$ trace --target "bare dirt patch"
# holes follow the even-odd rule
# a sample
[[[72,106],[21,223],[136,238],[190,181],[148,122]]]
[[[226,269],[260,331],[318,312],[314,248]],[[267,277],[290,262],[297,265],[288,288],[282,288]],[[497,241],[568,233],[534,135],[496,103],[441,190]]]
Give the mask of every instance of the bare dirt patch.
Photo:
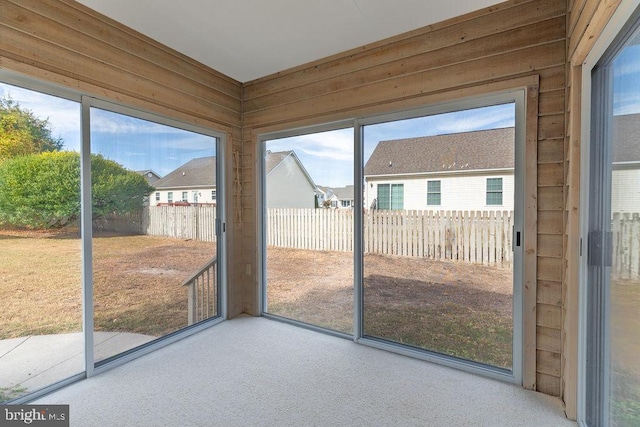
[[[442,261],[431,261],[426,259],[375,255],[366,255],[364,262],[364,302],[365,334],[499,366],[509,367],[511,363],[512,323],[512,273],[511,269]],[[267,252],[268,312],[351,334],[353,325],[353,255],[348,253],[296,250],[269,247]]]

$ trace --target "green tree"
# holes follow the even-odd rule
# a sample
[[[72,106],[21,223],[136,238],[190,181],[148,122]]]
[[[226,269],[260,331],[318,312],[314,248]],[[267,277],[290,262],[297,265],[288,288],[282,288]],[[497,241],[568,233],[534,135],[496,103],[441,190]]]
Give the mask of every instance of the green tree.
[[[22,155],[45,152],[57,151],[61,149],[63,145],[63,139],[53,137],[49,121],[48,119],[39,119],[29,110],[24,109],[16,102],[10,98],[0,99],[0,162],[10,158]]]
[[[80,155],[75,152],[49,152],[12,158],[0,164],[0,223],[19,227],[36,228],[58,228],[78,219],[80,212]],[[112,213],[127,213],[141,208],[145,198],[153,189],[141,175],[126,169],[114,161],[108,160],[99,155],[91,156],[93,220]]]

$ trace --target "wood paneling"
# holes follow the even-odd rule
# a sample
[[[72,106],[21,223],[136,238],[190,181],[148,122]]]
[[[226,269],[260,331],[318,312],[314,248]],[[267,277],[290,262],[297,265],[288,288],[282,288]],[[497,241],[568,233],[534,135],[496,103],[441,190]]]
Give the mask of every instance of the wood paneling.
[[[534,247],[527,249],[527,256],[533,257],[532,271],[542,288],[537,292],[535,280],[525,288],[534,294],[532,303],[524,309],[532,312],[531,322],[554,331],[542,330],[526,336],[526,366],[540,364],[536,347],[537,337],[544,337],[542,352],[559,349],[562,308],[555,297],[563,276],[563,254],[565,169],[565,108],[567,51],[566,30],[566,1],[542,0],[538,1],[512,1],[435,25],[256,80],[244,85],[245,165],[254,175],[246,189],[257,197],[255,160],[257,134],[375,114],[451,100],[472,94],[489,93],[491,86],[527,76],[537,76],[535,119],[534,138],[528,158],[533,166],[534,188],[529,191],[534,199],[534,227],[526,231]],[[541,373],[544,390],[558,396],[561,372],[554,358],[554,368]],[[257,314],[257,283],[247,283],[246,308]],[[532,373],[525,382],[533,388],[539,379],[534,365]],[[247,250],[256,247],[256,241],[247,236],[245,240]],[[536,308],[536,300],[544,301],[541,308]],[[254,208],[250,213],[253,222],[257,213]],[[555,284],[552,293],[546,285]]]
[[[561,341],[561,331],[557,329],[547,328],[542,326],[538,326],[537,331],[537,339],[538,349],[543,350],[560,354],[562,350]]]
[[[431,104],[508,88],[512,83],[518,87],[536,85],[535,138],[528,142],[529,161],[535,172],[534,187],[529,193],[539,229],[526,229],[534,248],[528,248],[527,256],[536,259],[532,270],[538,281],[527,287],[538,296],[529,309],[536,313],[537,332],[527,341],[533,344],[534,374],[528,382],[537,384],[538,390],[559,396],[562,370],[557,364],[563,306],[558,304],[556,284],[563,281],[563,244],[566,185],[566,117],[565,112],[567,52],[582,52],[586,43],[566,38],[567,25],[583,38],[592,35],[589,15],[610,7],[615,1],[580,1],[579,13],[566,17],[567,7],[565,0],[514,0],[273,75],[243,85],[86,8],[73,1],[7,0],[0,10],[0,66],[132,106],[224,131],[229,135],[229,217],[230,223],[229,307],[232,317],[242,311],[258,315],[258,253],[257,206],[258,188],[256,135],[267,130],[272,131]]]

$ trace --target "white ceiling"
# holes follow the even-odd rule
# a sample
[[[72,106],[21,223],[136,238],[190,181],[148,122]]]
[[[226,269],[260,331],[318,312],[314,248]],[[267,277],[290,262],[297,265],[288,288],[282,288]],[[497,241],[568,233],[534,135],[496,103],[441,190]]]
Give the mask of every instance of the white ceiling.
[[[245,82],[318,59],[501,2],[496,0],[261,0],[78,0],[83,4],[241,82]]]

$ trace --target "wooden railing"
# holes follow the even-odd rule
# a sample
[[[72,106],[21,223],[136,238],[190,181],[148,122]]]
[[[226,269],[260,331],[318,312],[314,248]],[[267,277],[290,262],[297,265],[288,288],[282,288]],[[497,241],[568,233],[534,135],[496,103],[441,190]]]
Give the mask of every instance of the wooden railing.
[[[188,326],[216,315],[217,297],[217,257],[213,257],[210,261],[197,272],[188,279],[183,282],[182,286],[188,286]]]

